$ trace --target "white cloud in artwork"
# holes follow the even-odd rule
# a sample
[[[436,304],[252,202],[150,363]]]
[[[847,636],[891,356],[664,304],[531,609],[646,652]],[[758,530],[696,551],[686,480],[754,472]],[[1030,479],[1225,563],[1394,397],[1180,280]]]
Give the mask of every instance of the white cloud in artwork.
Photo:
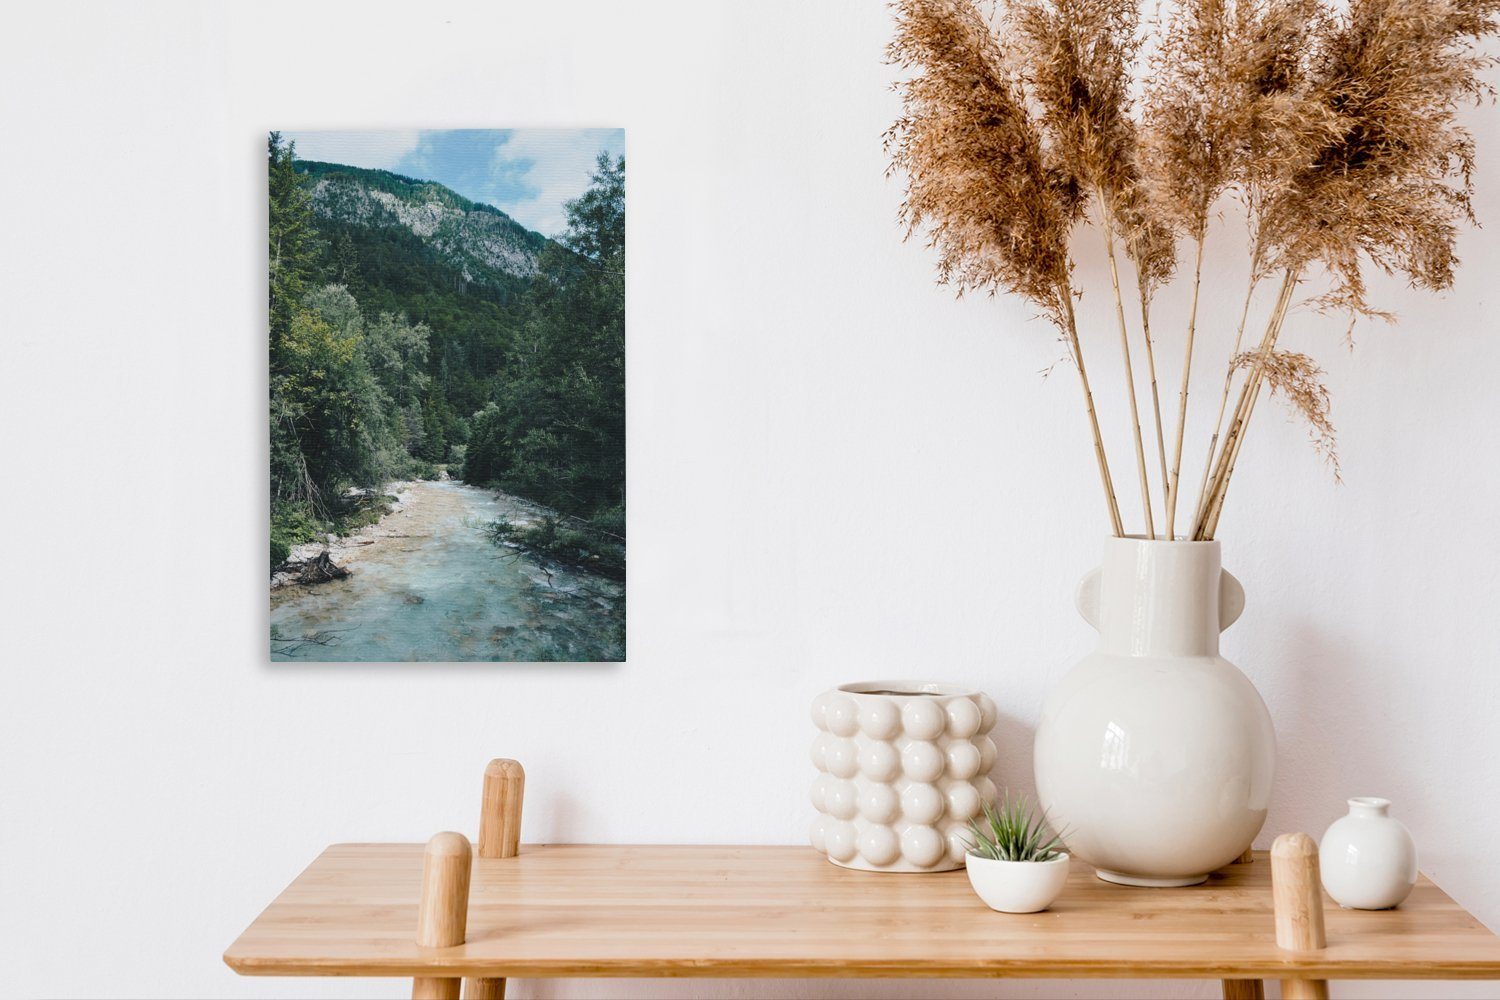
[[[615,129],[511,129],[493,151],[492,170],[497,188],[511,189],[510,197],[495,200],[497,204],[524,226],[550,236],[560,235],[566,227],[565,203],[581,195],[588,187],[598,154],[604,151],[615,157],[624,153],[623,130]]]

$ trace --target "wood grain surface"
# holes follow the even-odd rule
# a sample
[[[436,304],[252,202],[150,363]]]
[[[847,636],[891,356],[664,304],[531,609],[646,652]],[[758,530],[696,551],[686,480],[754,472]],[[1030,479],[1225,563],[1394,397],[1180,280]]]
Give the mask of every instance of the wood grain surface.
[[[415,943],[423,860],[421,844],[344,844],[330,847],[263,912],[223,956],[232,969],[248,975],[699,976],[959,977],[1428,978],[1500,978],[1500,940],[1424,877],[1400,909],[1352,912],[1327,902],[1326,948],[1300,953],[1277,948],[1269,863],[1263,851],[1251,863],[1230,865],[1203,885],[1178,889],[1141,889],[1105,883],[1076,861],[1067,888],[1051,910],[1015,916],[989,911],[972,892],[963,871],[938,874],[867,873],[837,868],[808,847],[526,845],[515,858],[474,860],[465,944],[445,949],[422,949]]]

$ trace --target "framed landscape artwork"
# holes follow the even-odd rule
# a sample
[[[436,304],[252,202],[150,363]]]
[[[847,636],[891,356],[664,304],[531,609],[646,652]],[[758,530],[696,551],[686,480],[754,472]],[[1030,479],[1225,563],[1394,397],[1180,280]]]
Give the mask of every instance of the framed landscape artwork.
[[[270,657],[279,661],[615,661],[625,657],[625,161],[622,129],[286,132],[268,135]]]

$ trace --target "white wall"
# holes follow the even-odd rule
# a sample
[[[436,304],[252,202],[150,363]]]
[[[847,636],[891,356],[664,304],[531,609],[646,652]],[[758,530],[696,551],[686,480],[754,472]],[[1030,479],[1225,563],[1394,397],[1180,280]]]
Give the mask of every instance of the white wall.
[[[528,840],[799,843],[810,819],[807,702],[827,685],[870,676],[925,675],[982,685],[1002,704],[1000,783],[1029,786],[1029,729],[1045,690],[1092,640],[1070,597],[1097,554],[1104,525],[1073,373],[1037,374],[1062,354],[1047,328],[1011,301],[955,300],[933,287],[929,255],[899,241],[879,137],[897,109],[882,56],[889,16],[879,2],[238,4],[32,5],[13,13],[0,42],[1,162],[0,427],[4,427],[3,772],[0,776],[0,992],[10,996],[402,996],[399,982],[240,980],[219,962],[222,949],[315,852],[334,839],[407,839],[474,825],[481,765],[496,754],[520,757],[529,771]],[[263,141],[268,128],[624,124],[630,167],[630,657],[626,665],[268,666],[265,653]],[[1289,342],[1318,352],[1335,393],[1346,483],[1336,489],[1295,425],[1262,407],[1220,533],[1250,604],[1225,644],[1265,694],[1280,730],[1280,775],[1267,831],[1323,830],[1349,794],[1387,794],[1418,839],[1424,870],[1490,926],[1500,928],[1494,630],[1500,434],[1492,414],[1500,341],[1494,335],[1495,228],[1463,234],[1458,286],[1439,298],[1380,281],[1377,296],[1403,314],[1399,330],[1366,329],[1346,352],[1339,322],[1300,317]],[[517,984],[516,996],[1210,996],[1212,983],[1105,985],[1046,982],[862,985],[842,982]],[[1213,390],[1241,283],[1234,238],[1212,248],[1200,404]],[[1083,259],[1103,411],[1123,479],[1130,462],[1097,256]],[[1500,111],[1475,110],[1483,219],[1500,223]],[[1180,321],[1162,320],[1163,382],[1176,379]],[[1392,995],[1368,983],[1337,995]]]

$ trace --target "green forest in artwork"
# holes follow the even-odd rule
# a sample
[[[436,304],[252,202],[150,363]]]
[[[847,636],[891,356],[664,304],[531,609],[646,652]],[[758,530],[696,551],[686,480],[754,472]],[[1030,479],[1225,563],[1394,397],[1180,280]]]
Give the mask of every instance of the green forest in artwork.
[[[623,156],[599,152],[587,189],[566,203],[566,229],[552,238],[531,231],[494,206],[471,200],[440,184],[387,171],[299,159],[294,143],[272,131],[267,146],[269,205],[269,420],[270,562],[272,574],[306,564],[308,543],[340,540],[391,515],[396,483],[436,483],[487,490],[507,508],[465,507],[464,526],[478,530],[497,558],[519,553],[558,590],[554,570],[566,566],[587,576],[623,582],[625,562],[625,164]],[[544,628],[551,592],[534,598],[541,610],[515,628]],[[334,643],[305,628],[283,650]],[[431,598],[403,590],[408,604]]]

